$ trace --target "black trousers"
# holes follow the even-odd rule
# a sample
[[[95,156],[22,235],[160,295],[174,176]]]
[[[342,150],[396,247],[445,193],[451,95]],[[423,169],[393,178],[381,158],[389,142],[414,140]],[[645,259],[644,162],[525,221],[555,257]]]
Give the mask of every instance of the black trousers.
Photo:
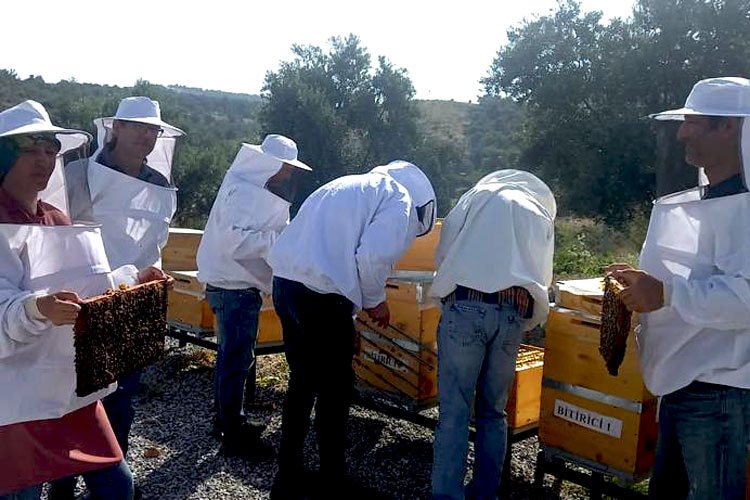
[[[347,474],[345,456],[347,445],[346,425],[353,392],[354,375],[352,365],[355,334],[353,318],[353,304],[342,295],[316,293],[298,282],[275,277],[273,285],[274,306],[282,324],[286,358],[290,369],[290,378],[283,409],[281,446],[279,456],[279,475],[297,479],[304,470],[304,441],[309,428],[312,409],[315,403],[316,415],[315,426],[318,437],[321,474],[334,478]]]

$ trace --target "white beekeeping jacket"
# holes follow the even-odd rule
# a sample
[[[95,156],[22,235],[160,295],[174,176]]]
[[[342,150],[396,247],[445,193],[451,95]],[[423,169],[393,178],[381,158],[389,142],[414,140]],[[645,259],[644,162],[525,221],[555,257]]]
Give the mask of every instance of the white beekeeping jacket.
[[[112,274],[104,249],[99,228],[83,226],[52,226],[0,224],[0,391],[4,395],[0,409],[0,426],[20,422],[59,417],[88,405],[113,391],[116,384],[81,399],[75,395],[76,380],[72,326],[54,326],[48,321],[28,318],[23,302],[31,297],[66,290],[73,291],[84,297],[101,294],[108,288],[115,288],[119,283],[134,284],[137,279],[137,270],[132,266],[125,266]]]
[[[269,253],[277,237],[288,223],[290,203],[265,189],[266,182],[282,168],[282,162],[264,154],[244,143],[226,174],[211,210],[197,254],[198,277],[201,282],[228,289],[256,288],[265,293],[271,293],[272,271],[267,261]]]
[[[556,214],[556,204],[550,189],[538,178],[527,172],[509,169],[494,172],[484,177],[472,189],[465,193],[444,220],[435,259],[437,272],[429,294],[442,298],[453,292],[458,285],[491,294],[514,286],[525,287],[535,300],[532,318],[526,322],[525,328],[529,329],[545,321],[549,308],[548,289],[552,279],[554,243],[554,221]]]
[[[385,300],[385,282],[394,264],[409,247],[418,234],[420,225],[416,209],[417,203],[423,205],[434,204],[434,193],[428,180],[419,168],[407,162],[392,162],[388,169],[375,169],[367,174],[345,176],[331,181],[317,190],[304,202],[297,215],[276,241],[269,260],[275,276],[299,282],[316,291],[323,293],[335,293],[346,297],[358,308],[372,308]],[[412,192],[421,198],[417,201],[412,198]],[[397,169],[395,177],[387,171]]]
[[[656,311],[641,315],[637,338],[644,383],[654,395],[670,394],[695,380],[750,389],[750,192],[709,199],[700,199],[700,187],[663,197],[655,202],[640,259],[640,268],[664,282],[671,291],[667,305]],[[743,118],[740,147],[745,185],[750,173],[750,120]]]
[[[161,251],[167,242],[169,225],[176,211],[177,205],[176,188],[159,186],[128,175],[100,164],[96,160],[110,139],[111,118],[100,118],[94,121],[100,146],[88,160],[74,162],[66,168],[67,189],[73,209],[71,215],[74,221],[100,224],[108,256],[113,267],[132,264],[140,269],[150,266],[161,267]],[[171,166],[176,136],[170,129],[165,128],[165,135],[157,139],[153,152],[147,158],[147,164],[164,175],[167,179],[171,179]]]

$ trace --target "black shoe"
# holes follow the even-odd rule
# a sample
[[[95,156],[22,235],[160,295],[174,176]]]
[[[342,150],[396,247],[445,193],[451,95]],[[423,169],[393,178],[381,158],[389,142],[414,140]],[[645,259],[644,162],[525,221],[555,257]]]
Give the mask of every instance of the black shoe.
[[[264,428],[263,426],[253,425],[247,423],[231,431],[227,431],[223,434],[220,452],[227,457],[235,457],[259,460],[267,460],[274,456],[274,449],[260,438]]]
[[[350,498],[360,500],[381,500],[389,498],[388,496],[383,494],[376,489],[363,485],[350,476],[344,475],[328,476],[321,474],[314,483],[309,495],[309,500],[320,500],[329,499],[338,496],[345,498]]]
[[[274,479],[274,481],[270,491],[270,500],[302,500],[308,498],[304,491],[311,489],[311,485],[307,484],[308,474],[303,475],[304,479],[298,478],[293,478],[285,477],[281,474],[277,474]]]

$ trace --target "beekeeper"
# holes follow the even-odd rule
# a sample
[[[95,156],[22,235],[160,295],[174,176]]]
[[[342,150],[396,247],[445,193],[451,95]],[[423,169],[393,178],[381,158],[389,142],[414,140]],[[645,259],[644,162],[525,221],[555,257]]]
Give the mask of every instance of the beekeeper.
[[[750,161],[750,80],[728,77],[702,80],[694,86],[684,107],[651,115],[658,120],[682,120],[676,137],[685,145],[685,162],[701,169],[704,185],[660,198],[655,202],[637,270],[615,266],[614,276],[626,286],[622,296],[626,307],[641,314],[637,337],[642,373],[647,389],[661,398],[659,416],[659,441],[649,492],[652,498],[744,498],[750,410],[750,200],[747,184]]]
[[[442,300],[443,307],[438,332],[438,380],[439,420],[435,435],[432,480],[432,498],[463,499],[470,416],[474,403],[477,429],[473,478],[465,495],[471,498],[496,498],[506,450],[507,428],[505,408],[510,388],[515,375],[515,363],[523,332],[544,322],[549,311],[548,289],[552,279],[556,203],[552,193],[545,183],[530,173],[518,170],[499,170],[484,177],[462,197],[444,220],[435,258],[437,271],[429,294]]]
[[[176,141],[184,132],[162,120],[159,103],[145,96],[122,98],[114,117],[95,119],[99,147],[90,158],[69,164],[65,170],[68,200],[72,219],[76,222],[91,222],[100,224],[106,251],[111,264],[115,267],[130,264],[140,268],[151,266],[161,267],[161,251],[167,242],[169,225],[176,211],[176,189],[173,185],[171,173],[173,155]],[[134,414],[132,402],[140,381],[140,371],[118,381],[118,390],[103,401],[122,451],[127,455],[128,437]]]
[[[345,453],[347,447],[346,426],[353,386],[354,312],[361,307],[377,323],[383,326],[389,324],[389,313],[385,298],[385,284],[394,264],[418,236],[426,235],[434,226],[436,209],[435,193],[427,177],[416,165],[403,161],[395,161],[364,174],[340,177],[322,186],[308,197],[295,217],[277,240],[269,259],[274,274],[273,291],[274,305],[282,323],[286,356],[290,369],[290,380],[283,411],[279,469],[271,493],[275,499],[297,495],[305,485],[303,480],[303,446],[313,404],[317,395],[316,418],[323,483],[346,489],[347,483]]]
[[[198,279],[206,285],[206,297],[217,319],[219,344],[215,374],[215,398],[218,416],[217,423],[222,442],[222,451],[225,455],[257,458],[270,455],[270,447],[259,440],[263,428],[250,424],[242,413],[245,381],[255,360],[254,353],[263,294],[271,294],[272,271],[267,261],[271,249],[278,236],[287,225],[299,175],[312,169],[298,159],[297,143],[287,137],[272,134],[265,137],[261,145],[243,144],[225,176],[214,203],[197,253]]]
[[[89,489],[97,498],[130,499],[133,494],[132,478],[99,399],[114,390],[114,386],[82,398],[75,396],[76,381],[72,325],[78,314],[81,298],[99,294],[122,283],[133,284],[165,276],[158,269],[150,268],[140,272],[132,265],[111,271],[98,226],[71,226],[69,216],[40,198],[55,170],[62,168],[62,155],[84,150],[91,137],[86,132],[54,126],[42,104],[26,101],[0,113],[0,391],[3,395],[0,411],[0,495],[16,494],[24,498],[39,498],[42,482],[81,472]]]

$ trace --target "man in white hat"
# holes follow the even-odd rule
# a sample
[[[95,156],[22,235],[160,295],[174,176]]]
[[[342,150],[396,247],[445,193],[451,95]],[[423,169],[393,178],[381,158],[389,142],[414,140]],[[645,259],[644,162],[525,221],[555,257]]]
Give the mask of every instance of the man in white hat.
[[[548,313],[548,288],[552,279],[556,202],[548,186],[529,172],[508,169],[490,173],[464,194],[444,220],[435,258],[437,271],[429,294],[442,300],[443,308],[438,330],[438,396],[440,409],[438,426],[435,432],[432,478],[432,494],[434,499],[463,499],[470,419],[473,405],[476,409],[476,430],[473,476],[466,493],[467,498],[496,498],[506,450],[507,430],[505,407],[515,372],[515,363],[523,332],[531,329],[545,321]]]
[[[122,99],[114,117],[95,119],[99,147],[91,157],[86,160],[71,163],[65,170],[68,199],[72,221],[100,224],[107,254],[113,267],[132,264],[139,268],[150,266],[161,267],[161,249],[166,245],[169,225],[176,211],[176,190],[171,182],[171,165],[176,139],[185,132],[163,121],[158,101],[139,96]],[[134,414],[132,402],[140,381],[140,372],[118,381],[118,390],[103,401],[124,456],[128,448],[128,437]]]
[[[660,397],[659,440],[649,491],[652,498],[745,498],[745,468],[750,427],[750,195],[747,183],[750,167],[750,79],[727,77],[699,81],[693,88],[683,108],[650,115],[657,120],[683,119],[676,136],[685,145],[685,160],[705,173],[708,184],[658,199],[653,207],[648,233],[640,256],[639,271],[623,265],[612,265],[609,270],[625,287],[621,297],[626,306],[639,314],[638,344],[643,380],[650,391]]]
[[[217,319],[219,344],[215,374],[216,429],[221,433],[222,451],[224,455],[257,458],[270,455],[270,447],[259,440],[262,429],[249,424],[242,413],[245,381],[255,361],[254,353],[263,294],[271,294],[272,272],[267,260],[274,242],[289,222],[290,206],[293,200],[299,175],[312,169],[297,159],[297,146],[294,141],[281,135],[271,134],[264,139],[261,145],[242,144],[222,183],[213,206],[197,253],[198,279],[206,285],[206,297]]]
[[[418,167],[405,161],[395,161],[364,174],[344,176],[322,186],[308,197],[293,220],[276,241],[269,259],[274,274],[273,289],[274,307],[282,323],[286,358],[290,369],[290,378],[283,411],[279,468],[271,493],[271,498],[301,498],[305,493],[303,449],[313,403],[316,407],[316,427],[319,445],[321,485],[347,498],[353,498],[354,492],[347,489],[348,481],[345,454],[347,447],[346,428],[354,378],[352,367],[355,334],[353,315],[360,307],[380,326],[388,326],[390,314],[386,303],[385,284],[394,264],[416,238],[432,230],[435,220],[435,194],[427,177]]]

